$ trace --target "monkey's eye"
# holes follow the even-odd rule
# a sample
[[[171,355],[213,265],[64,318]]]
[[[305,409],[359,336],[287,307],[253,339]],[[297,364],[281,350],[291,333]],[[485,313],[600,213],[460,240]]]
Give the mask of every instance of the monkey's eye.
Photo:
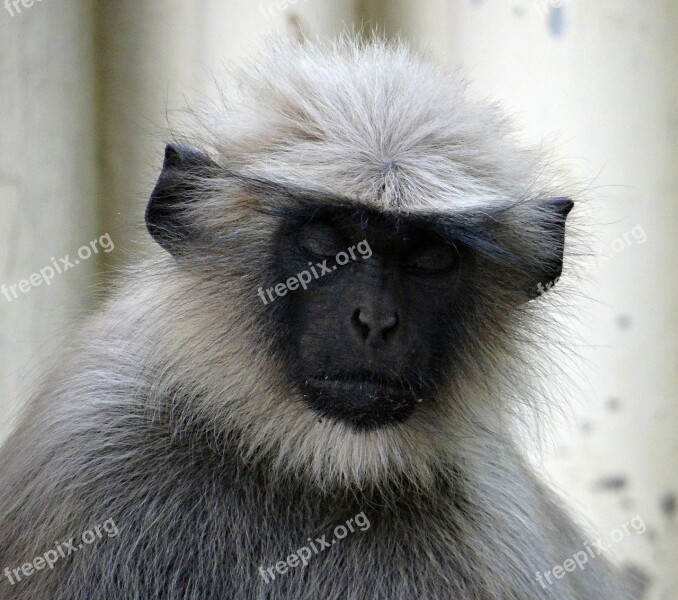
[[[453,270],[459,265],[460,255],[456,247],[437,241],[432,241],[416,248],[407,256],[404,262],[405,269],[415,272],[420,272],[432,274],[442,274]]]
[[[328,258],[335,258],[336,255],[346,249],[346,244],[344,240],[337,230],[326,222],[311,222],[302,227],[297,236],[297,243],[302,250],[313,257]]]

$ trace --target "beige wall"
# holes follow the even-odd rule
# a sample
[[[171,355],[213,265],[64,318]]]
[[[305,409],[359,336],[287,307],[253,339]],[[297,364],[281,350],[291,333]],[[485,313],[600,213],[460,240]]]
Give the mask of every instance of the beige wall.
[[[0,210],[0,285],[4,285],[10,297],[0,292],[0,434],[6,432],[20,399],[25,398],[40,366],[54,353],[83,310],[92,303],[98,254],[55,277],[49,286],[14,288],[18,298],[13,297],[11,287],[52,263],[51,259],[75,254],[79,248],[102,235],[98,216],[100,211],[96,183],[95,73],[92,50],[93,42],[92,11],[84,2],[57,3],[45,1],[12,16],[0,6]]]

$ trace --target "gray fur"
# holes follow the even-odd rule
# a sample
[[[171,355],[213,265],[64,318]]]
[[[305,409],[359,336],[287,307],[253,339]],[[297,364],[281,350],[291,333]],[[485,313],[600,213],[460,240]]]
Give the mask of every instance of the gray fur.
[[[498,109],[467,102],[462,82],[400,47],[377,42],[366,46],[347,38],[331,46],[273,44],[266,55],[238,76],[247,101],[200,118],[208,133],[192,136],[218,165],[211,177],[197,178],[200,199],[188,211],[203,233],[192,255],[178,260],[157,249],[151,258],[129,270],[105,309],[87,325],[29,406],[0,455],[0,569],[17,567],[110,518],[121,531],[11,586],[0,572],[0,597],[6,600],[189,599],[410,599],[615,600],[623,598],[611,566],[602,555],[544,590],[533,578],[582,550],[585,537],[531,470],[516,447],[514,416],[526,406],[541,406],[546,299],[518,304],[510,283],[487,265],[483,288],[476,290],[479,321],[461,378],[448,382],[436,402],[422,404],[410,420],[396,427],[359,432],[313,415],[282,375],[281,356],[270,350],[269,310],[255,295],[268,256],[276,209],[287,201],[283,194],[260,194],[252,181],[271,182],[295,189],[337,194],[385,211],[444,212],[464,221],[471,213],[492,212],[503,244],[520,255],[539,262],[552,251],[545,240],[540,196],[568,194],[547,173],[537,153],[519,148]],[[363,510],[372,527],[352,535],[268,584],[258,572]]]

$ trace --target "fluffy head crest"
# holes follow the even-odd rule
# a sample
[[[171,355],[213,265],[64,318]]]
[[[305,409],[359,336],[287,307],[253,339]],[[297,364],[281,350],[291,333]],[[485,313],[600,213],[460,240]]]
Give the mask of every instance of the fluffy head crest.
[[[258,177],[334,191],[381,207],[407,210],[485,206],[522,198],[535,184],[538,170],[535,158],[515,145],[509,125],[494,106],[479,106],[468,101],[463,80],[430,63],[400,44],[381,42],[365,43],[346,38],[333,44],[292,44],[280,41],[271,44],[267,52],[236,72],[237,88],[243,94],[233,110],[210,120],[209,130],[215,134],[215,144],[223,164]]]

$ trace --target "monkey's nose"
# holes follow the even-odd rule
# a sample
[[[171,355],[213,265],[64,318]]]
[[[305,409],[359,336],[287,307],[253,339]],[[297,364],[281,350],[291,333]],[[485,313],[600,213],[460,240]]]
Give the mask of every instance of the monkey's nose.
[[[356,309],[351,318],[351,322],[354,329],[363,341],[375,343],[382,342],[386,342],[397,329],[399,324],[398,316],[396,312],[387,310],[383,311],[376,311],[361,307]]]

